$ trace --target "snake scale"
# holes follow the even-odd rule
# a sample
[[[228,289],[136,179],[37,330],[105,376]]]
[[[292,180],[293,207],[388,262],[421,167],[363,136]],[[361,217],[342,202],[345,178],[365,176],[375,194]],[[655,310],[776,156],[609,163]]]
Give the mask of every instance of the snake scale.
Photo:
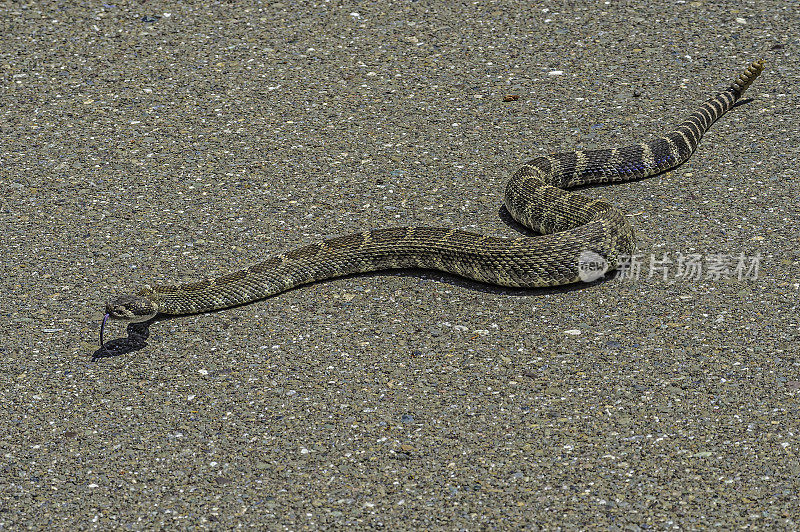
[[[591,252],[603,258],[610,269],[616,268],[635,247],[633,230],[621,211],[607,202],[564,189],[581,185],[625,181],[649,177],[674,168],[688,159],[711,124],[729,110],[764,68],[763,61],[756,61],[747,67],[728,88],[707,101],[673,130],[652,140],[622,147],[563,153],[534,158],[512,174],[503,197],[512,218],[543,236],[508,238],[486,236],[449,228],[411,227],[383,228],[329,239],[282,253],[242,270],[212,279],[172,286],[145,286],[135,295],[117,296],[106,303],[103,327],[108,318],[137,322],[149,320],[158,314],[177,315],[199,313],[246,304],[278,294],[296,286],[355,273],[404,268],[417,268],[437,270],[496,285],[511,287],[547,287],[580,281],[579,262],[582,253]]]

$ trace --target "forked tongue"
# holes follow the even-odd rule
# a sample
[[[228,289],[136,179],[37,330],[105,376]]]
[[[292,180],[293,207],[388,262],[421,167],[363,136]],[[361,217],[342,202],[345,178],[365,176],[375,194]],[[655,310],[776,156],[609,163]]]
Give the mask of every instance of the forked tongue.
[[[110,316],[110,314],[109,313],[105,313],[101,324],[100,337],[100,347],[102,348],[104,344],[104,328],[107,321]]]

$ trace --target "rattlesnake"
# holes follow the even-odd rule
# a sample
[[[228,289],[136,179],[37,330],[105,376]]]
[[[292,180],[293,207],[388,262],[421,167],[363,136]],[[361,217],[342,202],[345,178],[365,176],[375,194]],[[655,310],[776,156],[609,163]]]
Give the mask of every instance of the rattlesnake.
[[[564,189],[580,185],[641,179],[672,169],[687,160],[710,125],[729,110],[764,68],[763,61],[756,61],[746,68],[729,87],[705,103],[672,131],[653,140],[618,148],[562,153],[536,158],[524,164],[509,180],[504,195],[505,206],[516,221],[544,235],[536,237],[501,238],[476,234],[454,229],[422,227],[384,228],[333,238],[280,254],[242,270],[213,279],[173,286],[144,286],[137,294],[115,297],[106,303],[102,329],[108,318],[137,322],[148,320],[157,314],[176,315],[199,313],[241,305],[272,296],[299,285],[354,273],[403,268],[419,268],[437,270],[496,285],[511,287],[546,287],[578,282],[580,278],[579,263],[586,254],[601,258],[609,269],[615,269],[634,249],[634,234],[624,214],[609,203]]]

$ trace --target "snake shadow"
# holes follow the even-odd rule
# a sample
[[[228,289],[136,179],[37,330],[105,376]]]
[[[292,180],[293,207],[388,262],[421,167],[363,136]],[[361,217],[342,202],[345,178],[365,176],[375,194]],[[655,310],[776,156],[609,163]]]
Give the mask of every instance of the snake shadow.
[[[500,287],[461,278],[457,276],[432,270],[412,269],[399,269],[377,272],[359,273],[338,277],[334,279],[319,281],[320,284],[338,279],[380,277],[392,276],[399,277],[416,277],[422,280],[436,281],[469,290],[492,294],[500,294],[513,297],[532,297],[550,294],[568,293],[574,291],[581,290],[607,282],[612,278],[608,275],[594,281],[554,287],[526,288]],[[91,359],[96,362],[102,359],[121,356],[141,350],[148,346],[147,340],[150,335],[150,326],[160,322],[195,315],[222,312],[241,307],[260,303],[302,287],[301,285],[271,297],[223,309],[202,313],[179,315],[169,315],[159,314],[147,321],[136,323],[129,323],[126,328],[127,337],[113,339],[101,345],[92,355]]]
[[[92,361],[97,361],[101,359],[119,356],[140,350],[148,345],[146,340],[150,335],[149,327],[153,324],[169,318],[168,316],[158,316],[144,322],[129,323],[126,329],[127,337],[112,340],[100,345],[99,349],[92,354]]]

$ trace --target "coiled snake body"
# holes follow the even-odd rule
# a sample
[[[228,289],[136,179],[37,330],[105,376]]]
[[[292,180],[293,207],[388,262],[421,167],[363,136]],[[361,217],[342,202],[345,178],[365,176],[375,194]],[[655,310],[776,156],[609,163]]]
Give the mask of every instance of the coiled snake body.
[[[479,235],[455,229],[420,227],[385,228],[329,239],[280,254],[242,270],[213,279],[173,286],[145,286],[135,295],[119,296],[106,303],[106,317],[136,322],[148,320],[158,314],[177,315],[198,313],[236,306],[269,297],[299,285],[354,273],[401,268],[420,268],[437,270],[496,285],[512,287],[546,287],[580,281],[579,263],[581,255],[589,252],[604,259],[610,270],[634,250],[633,230],[622,212],[607,202],[564,190],[578,185],[625,181],[648,177],[671,169],[686,161],[696,148],[701,137],[711,124],[729,110],[763,69],[763,61],[757,61],[748,66],[728,88],[706,102],[672,131],[653,140],[618,148],[562,153],[534,159],[524,164],[509,180],[504,197],[505,205],[514,219],[544,236],[505,238]]]

